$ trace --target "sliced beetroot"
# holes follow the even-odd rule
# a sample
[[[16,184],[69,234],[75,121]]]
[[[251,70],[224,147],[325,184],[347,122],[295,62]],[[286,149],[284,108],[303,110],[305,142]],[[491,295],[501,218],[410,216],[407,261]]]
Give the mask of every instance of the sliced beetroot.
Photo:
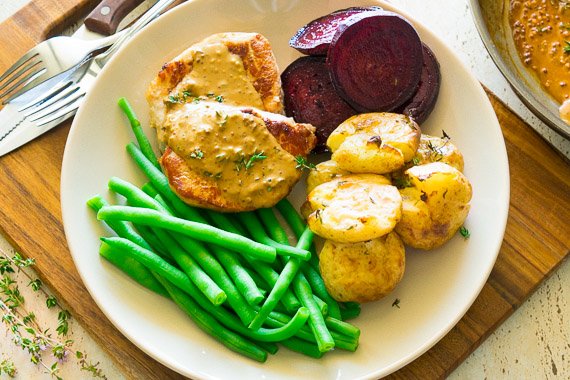
[[[385,11],[356,13],[340,23],[329,47],[327,61],[333,84],[341,96],[356,109],[362,112],[381,111],[391,111],[400,106],[412,97],[418,85],[422,70],[422,43],[413,26],[404,18],[396,13]]]
[[[372,6],[368,7],[354,7],[343,9],[321,17],[310,22],[298,30],[296,34],[289,40],[289,45],[304,54],[311,55],[326,55],[330,43],[340,22],[355,14],[368,11],[382,10],[380,7]]]
[[[326,150],[326,141],[331,132],[343,121],[357,113],[352,107],[339,96],[332,85],[324,57],[300,57],[287,67],[281,76],[286,114],[301,123],[309,123],[316,127],[317,145],[314,152],[322,152]]]
[[[423,123],[428,117],[435,106],[439,92],[441,80],[440,69],[439,64],[433,52],[427,45],[423,44],[423,67],[419,85],[415,93],[411,99],[398,108],[396,112],[405,114],[413,118],[419,124]]]

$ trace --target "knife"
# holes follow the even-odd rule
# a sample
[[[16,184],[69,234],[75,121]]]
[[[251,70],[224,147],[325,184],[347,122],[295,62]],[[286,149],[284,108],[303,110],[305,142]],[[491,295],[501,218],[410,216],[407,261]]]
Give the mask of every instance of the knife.
[[[10,152],[30,140],[48,130],[47,126],[37,127],[25,119],[25,113],[19,111],[23,106],[47,91],[69,73],[70,70],[44,82],[6,103],[0,113],[0,156]],[[145,0],[103,0],[86,18],[84,23],[72,36],[85,40],[100,38],[107,34],[115,32],[121,20]]]
[[[85,93],[89,89],[102,67],[114,52],[149,22],[170,6],[174,6],[180,3],[180,0],[159,0],[147,11],[105,52],[88,59],[65,72],[58,75],[8,103],[0,113],[0,156],[4,155],[46,132],[74,115]],[[28,113],[33,112],[37,105],[49,105],[51,101],[59,98],[66,99],[64,104],[59,103],[56,109],[65,111],[50,114],[45,118],[37,116],[43,112]],[[6,123],[2,122],[2,117],[6,117]],[[35,121],[34,116],[43,119]]]

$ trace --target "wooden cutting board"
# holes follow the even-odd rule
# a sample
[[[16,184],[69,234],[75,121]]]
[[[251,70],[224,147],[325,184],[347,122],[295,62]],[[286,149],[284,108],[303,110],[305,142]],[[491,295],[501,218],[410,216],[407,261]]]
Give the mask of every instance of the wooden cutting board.
[[[488,281],[476,301],[461,321],[434,348],[390,377],[404,379],[415,378],[428,379],[443,378],[455,368],[504,320],[512,313],[561,262],[570,253],[570,239],[567,224],[570,219],[570,165],[537,134],[493,95],[488,93],[504,132],[510,164],[511,200],[507,229],[498,259]],[[58,298],[66,303],[74,316],[93,336],[124,371],[127,376],[134,379],[172,379],[180,376],[149,357],[137,348],[112,326],[96,305],[85,288],[75,268],[64,237],[60,206],[60,172],[65,142],[70,126],[68,122],[0,159],[0,229],[5,236],[22,254],[36,259],[36,268],[42,281],[54,289]],[[70,24],[94,6],[97,0],[35,0],[0,25],[0,73],[30,48],[50,34]]]

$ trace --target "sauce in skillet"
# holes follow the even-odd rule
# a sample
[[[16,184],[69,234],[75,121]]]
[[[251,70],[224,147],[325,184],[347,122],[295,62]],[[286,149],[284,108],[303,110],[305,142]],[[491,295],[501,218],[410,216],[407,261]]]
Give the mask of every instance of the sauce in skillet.
[[[510,24],[512,29],[514,41],[520,57],[523,62],[538,78],[543,87],[556,101],[563,103],[570,99],[570,0],[510,0]]]

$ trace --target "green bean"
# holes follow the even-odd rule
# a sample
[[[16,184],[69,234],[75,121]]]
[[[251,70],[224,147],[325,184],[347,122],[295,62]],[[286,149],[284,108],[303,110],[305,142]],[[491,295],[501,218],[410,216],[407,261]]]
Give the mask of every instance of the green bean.
[[[275,248],[278,255],[296,257],[304,261],[308,260],[311,255],[308,250],[299,248],[276,242],[265,233],[263,225],[259,221],[254,212],[242,212],[238,216],[255,241]]]
[[[106,223],[117,235],[121,237],[126,238],[140,246],[149,250],[152,250],[152,247],[133,229],[131,225],[126,222],[122,221],[107,221]],[[97,212],[105,206],[109,206],[109,203],[103,198],[98,194],[87,201],[87,205],[95,211]]]
[[[358,340],[360,333],[360,329],[353,325],[332,317],[327,317],[325,320],[326,325],[330,329],[352,338]]]
[[[335,347],[335,342],[326,325],[320,308],[314,298],[309,284],[302,272],[298,272],[292,281],[294,292],[299,299],[302,305],[308,308],[310,312],[309,325],[316,338],[319,349],[323,352],[328,351]],[[307,226],[306,226],[299,238],[298,247],[308,247],[312,242],[313,234]],[[271,228],[268,230],[275,230],[278,223],[275,219],[275,222],[271,222]],[[296,259],[290,258],[289,262]]]
[[[301,272],[297,273],[292,281],[294,292],[299,299],[302,305],[308,308],[310,313],[309,324],[316,338],[319,349],[323,352],[331,350],[335,345],[334,340],[327,328],[319,307],[315,301],[309,284],[305,277]],[[258,236],[264,233],[263,227],[254,229],[254,224],[249,221],[250,225],[247,225],[247,220],[242,219],[246,223],[246,227],[253,236],[258,235],[257,239],[262,237]],[[312,232],[306,227],[303,233],[311,238],[299,238],[301,244],[309,244],[312,242]],[[290,258],[289,261],[296,259]]]
[[[293,206],[286,198],[282,198],[275,206],[279,211],[293,231],[296,236],[300,236],[303,232],[306,226],[306,225]]]
[[[281,299],[287,289],[295,277],[302,263],[297,258],[293,257],[288,260],[280,274],[269,295],[255,318],[249,326],[252,329],[256,329],[262,326],[263,323],[269,314]],[[310,245],[314,234],[307,228],[301,240],[300,238],[298,247],[302,247]]]
[[[241,265],[237,260],[234,254],[219,246],[213,246],[212,250],[216,257],[223,266],[233,280],[237,289],[243,296],[249,305],[256,305],[263,300],[263,296],[247,273],[246,274]],[[149,208],[172,216],[172,211],[166,206],[156,199],[151,197],[134,185],[117,177],[113,177],[109,182],[109,188],[125,197],[130,205]],[[185,244],[190,244],[189,251],[208,273],[213,278],[221,284],[225,284],[224,290],[228,295],[232,301],[233,285],[229,284],[229,279],[219,277],[221,272],[223,272],[222,268],[213,256],[201,245],[191,242],[184,238]],[[233,307],[238,307],[239,301],[235,302],[231,302]],[[157,198],[161,195],[157,194]],[[192,277],[185,269],[188,274]]]
[[[160,167],[158,161],[150,143],[144,132],[138,119],[134,111],[128,101],[124,97],[119,99],[118,104],[123,111],[126,115],[129,121],[134,134],[142,152],[152,163],[155,167]]]
[[[296,259],[290,259],[286,264],[271,291],[256,316],[250,324],[249,328],[254,330],[260,328],[269,314],[281,299],[300,267],[300,261]]]
[[[356,303],[351,303],[347,302],[346,304],[345,302],[345,308],[341,308],[340,313],[341,311],[342,320],[344,321],[355,318],[360,315],[361,309],[360,310],[360,305]]]
[[[358,337],[354,337],[353,335],[344,335],[343,333],[331,330],[338,327],[336,324],[330,324],[331,331],[330,332],[335,344],[335,348],[351,351],[355,351],[358,346]],[[290,317],[287,315],[273,311],[266,320],[266,324],[271,327],[281,327],[289,321]],[[312,343],[316,342],[315,336],[308,326],[304,326],[296,333],[296,337]]]
[[[269,342],[277,342],[292,337],[297,331],[303,327],[309,316],[307,308],[301,307],[292,318],[290,318],[286,324],[274,329],[261,328],[257,330],[251,330],[242,325],[230,312],[223,308],[214,306],[206,300],[202,294],[194,287],[189,289],[190,297],[201,307],[215,318],[223,325],[236,332],[258,341]]]
[[[236,287],[222,267],[220,263],[206,249],[201,243],[183,235],[177,234],[171,234],[180,244],[204,269],[216,282],[224,291],[228,297],[228,302],[245,325],[249,324],[254,319],[255,314]]]
[[[320,299],[317,295],[313,294],[313,298],[317,305],[322,315],[326,318],[328,315],[328,306],[324,301]]]
[[[185,292],[189,292],[189,289],[194,289],[195,286],[188,276],[183,272],[170,264],[153,252],[139,246],[126,239],[118,237],[107,238],[103,237],[100,239],[105,243],[112,247],[120,250],[148,268],[149,270],[153,271],[162,276]],[[222,296],[214,303],[219,305],[225,301],[225,295],[223,292]]]
[[[263,208],[255,211],[261,220],[270,237],[277,242],[284,244],[290,244],[289,239],[287,234],[278,221],[273,209],[269,208]],[[297,235],[295,232],[295,234],[297,237],[301,235],[303,231]],[[305,229],[303,226],[303,230]]]
[[[290,338],[280,343],[289,349],[317,359],[321,358],[324,354],[316,345],[297,338]]]
[[[295,293],[301,302],[302,305],[308,308],[310,313],[309,324],[316,338],[318,347],[321,352],[325,352],[334,348],[335,343],[324,321],[324,318],[312,296],[312,292],[310,286],[302,272],[298,272],[293,282],[293,286]]]
[[[159,276],[158,279],[170,294],[172,298],[190,317],[199,327],[230,349],[241,354],[260,362],[265,362],[267,358],[267,354],[263,349],[239,335],[225,328],[210,315],[205,312],[192,298],[185,295],[163,278]]]
[[[162,207],[168,211],[168,214],[177,216],[176,215],[175,211],[172,209],[165,199],[161,195],[157,193],[157,194],[152,197],[156,200],[156,201],[162,205]]]
[[[130,205],[138,207],[144,207],[168,214],[170,214],[168,209],[166,208],[152,197],[133,184],[117,177],[112,177],[108,182],[109,189],[121,195],[127,199]]]
[[[223,295],[225,301],[228,297],[227,293],[219,287],[215,281],[207,274],[204,271],[189,254],[179,246],[177,242],[164,230],[156,229],[155,232],[161,243],[165,245],[172,256],[182,270],[187,274],[190,279],[196,286],[208,299],[208,300],[216,305],[221,293]]]
[[[133,159],[137,165],[142,170],[159,193],[163,195],[179,215],[189,220],[205,223],[205,221],[198,211],[183,202],[172,190],[169,185],[167,177],[149,160],[145,156],[138,147],[132,143],[129,143],[126,148],[129,154]]]
[[[146,267],[127,255],[126,255],[120,250],[112,248],[106,244],[102,244],[99,251],[100,255],[117,267],[134,280],[141,285],[165,297],[169,298],[169,294],[163,286],[153,277],[151,273]]]
[[[328,315],[337,319],[341,319],[341,314],[338,302],[331,297],[327,290],[323,280],[319,272],[309,265],[304,265],[301,269],[306,278],[310,285],[313,292],[327,304],[328,308]]]
[[[258,261],[256,262],[248,255],[242,255],[242,257],[250,266],[255,272],[259,274],[264,281],[270,287],[274,287],[280,275],[270,266]],[[240,230],[241,224],[239,220],[231,218],[230,215],[223,215],[227,218],[217,218],[214,212],[210,212],[209,215],[214,223],[219,227],[231,232],[244,236],[247,234]],[[290,289],[287,289],[280,299],[286,309],[291,313],[298,309],[301,305]]]
[[[158,191],[151,182],[146,182],[141,188],[145,193],[154,198],[155,196],[159,194]]]
[[[279,348],[278,344],[274,342],[268,342],[256,341],[255,343],[260,347],[270,354],[274,355],[275,354],[278,352]]]
[[[152,248],[151,250],[153,251],[166,260],[172,264],[172,257],[162,243],[158,239],[151,229],[149,227],[141,225],[136,225],[135,228],[140,235]]]
[[[105,206],[99,210],[97,216],[99,220],[109,221],[118,220],[130,221],[134,223],[167,229],[203,241],[219,245],[223,245],[232,250],[237,251],[248,251],[251,255],[255,254],[258,259],[271,262],[275,259],[275,248],[264,245],[253,241],[240,235],[227,232],[209,225],[190,221],[164,214],[155,210],[125,206]]]
[[[306,225],[303,219],[296,210],[290,202],[285,198],[284,198],[278,202],[275,207],[280,213],[291,228],[297,237],[301,235]],[[318,271],[318,258],[314,245],[312,245],[309,249],[311,253],[311,257],[308,262]]]
[[[318,269],[310,265],[303,265],[301,269],[305,277],[309,283],[314,293],[328,305],[328,311],[329,315],[340,320],[341,316],[340,309],[337,301],[332,298],[328,292]],[[291,204],[285,199],[276,204],[278,209],[291,228],[299,240],[306,229],[306,225]],[[264,211],[264,222],[268,230],[274,239],[285,234],[284,230],[276,219],[275,214]],[[306,246],[312,248],[312,243]],[[311,256],[316,258],[316,255]]]

